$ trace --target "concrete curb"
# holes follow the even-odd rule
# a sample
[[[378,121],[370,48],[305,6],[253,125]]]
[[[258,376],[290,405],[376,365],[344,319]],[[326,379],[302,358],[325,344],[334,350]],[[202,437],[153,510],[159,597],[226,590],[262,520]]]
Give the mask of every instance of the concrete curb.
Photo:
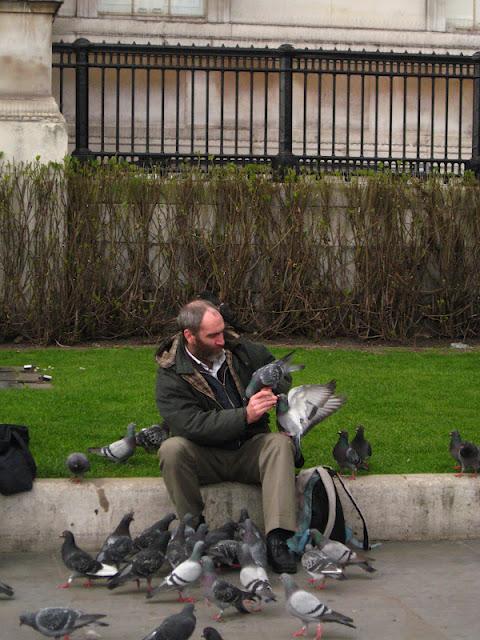
[[[123,514],[130,510],[135,511],[135,520],[131,529],[134,535],[169,511],[174,510],[161,478],[141,478],[119,479],[108,478],[85,481],[78,485],[64,479],[41,479],[36,481],[32,491],[11,496],[0,496],[0,551],[38,551],[59,549],[59,535],[65,529],[73,530],[81,546],[93,549],[98,547],[117,524]],[[346,482],[348,488],[362,510],[367,522],[371,540],[430,540],[475,538],[480,530],[480,481],[469,477],[457,478],[452,474],[416,474],[412,475],[373,475]],[[260,487],[235,483],[223,483],[206,487],[202,490],[206,506],[206,520],[213,525],[219,524],[229,517],[237,518],[242,507],[247,506],[252,517],[259,525],[263,524]],[[347,522],[354,525],[355,532],[360,532],[359,520],[340,486],[339,491],[345,509]]]

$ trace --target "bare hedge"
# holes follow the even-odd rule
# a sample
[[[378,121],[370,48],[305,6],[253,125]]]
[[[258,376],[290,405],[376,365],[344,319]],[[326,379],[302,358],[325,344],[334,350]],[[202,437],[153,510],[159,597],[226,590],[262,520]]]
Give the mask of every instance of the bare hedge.
[[[64,165],[3,165],[0,171],[0,340],[8,341],[18,337],[41,343],[72,343],[91,339],[137,336],[160,337],[171,330],[171,320],[181,304],[203,289],[211,289],[230,302],[243,322],[255,320],[260,336],[271,338],[302,336],[309,339],[344,336],[405,341],[420,336],[466,338],[480,336],[480,185],[471,177],[444,182],[439,176],[424,180],[384,174],[354,177],[348,183],[339,178],[288,174],[280,184],[265,169],[227,167],[204,174],[188,168],[175,175],[159,175],[123,164],[79,166],[71,161]]]

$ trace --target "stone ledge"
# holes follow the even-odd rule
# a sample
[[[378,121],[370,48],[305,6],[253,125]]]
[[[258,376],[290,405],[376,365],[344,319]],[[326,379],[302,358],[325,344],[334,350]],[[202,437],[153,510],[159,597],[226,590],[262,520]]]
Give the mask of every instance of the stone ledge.
[[[173,508],[161,478],[143,478],[117,479],[107,478],[85,481],[78,485],[64,479],[41,479],[36,481],[32,491],[11,496],[0,496],[0,551],[24,551],[57,550],[60,545],[59,536],[64,529],[72,529],[82,547],[96,549],[126,511],[135,510],[135,520],[131,528],[134,535]],[[371,475],[347,482],[347,486],[358,503],[367,521],[371,540],[430,540],[475,538],[480,530],[480,481],[469,477],[457,478],[452,474],[417,474],[413,475]],[[203,488],[207,521],[215,525],[229,517],[237,518],[242,507],[247,505],[253,519],[261,525],[262,521],[260,487],[235,483],[224,483]],[[348,500],[340,487],[339,491],[346,511],[347,522],[355,524],[354,529],[359,532],[358,517],[354,516]]]

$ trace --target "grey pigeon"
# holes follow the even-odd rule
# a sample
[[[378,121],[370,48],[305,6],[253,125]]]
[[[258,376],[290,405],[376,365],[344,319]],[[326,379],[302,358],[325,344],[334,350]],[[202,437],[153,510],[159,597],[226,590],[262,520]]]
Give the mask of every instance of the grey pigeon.
[[[151,582],[152,578],[156,575],[164,563],[166,548],[171,534],[167,531],[159,532],[155,540],[147,548],[143,549],[134,555],[130,560],[116,575],[109,579],[107,587],[112,590],[130,581],[136,581],[139,588],[141,579],[147,580],[147,592],[152,591]]]
[[[218,631],[218,630],[213,627],[205,627],[203,630],[202,636],[200,636],[206,639],[204,640],[224,640]]]
[[[130,524],[133,520],[133,512],[129,512],[123,516],[120,522],[116,528],[105,540],[99,553],[96,558],[99,562],[116,565],[124,561],[127,556],[133,552],[133,542],[129,531]]]
[[[253,521],[248,517],[243,524],[244,530],[242,538],[242,541],[248,545],[250,553],[255,564],[266,569],[267,565],[267,547],[265,538]]]
[[[348,468],[351,472],[350,479],[355,479],[355,475],[361,462],[360,456],[358,454],[349,443],[348,438],[348,432],[344,430],[338,432],[339,438],[333,449],[332,453],[334,458],[338,464],[340,471]]]
[[[135,434],[136,424],[131,422],[127,427],[127,432],[124,437],[108,445],[100,447],[89,447],[87,452],[95,454],[108,459],[114,462],[119,463],[124,462],[130,458],[134,453],[136,448],[136,438]]]
[[[351,617],[345,615],[331,609],[323,603],[313,594],[305,590],[299,588],[290,574],[282,573],[280,578],[284,585],[286,598],[285,607],[286,611],[291,615],[298,618],[302,621],[303,625],[302,629],[295,633],[296,636],[308,634],[308,628],[311,623],[317,623],[317,630],[316,639],[321,638],[322,632],[322,623],[331,622],[345,625],[352,628],[356,628]]]
[[[101,620],[107,614],[87,614],[81,610],[59,607],[47,607],[34,612],[24,613],[20,615],[20,625],[26,624],[48,637],[68,639],[69,634],[83,627],[91,624],[95,624],[99,626],[110,626]]]
[[[84,474],[90,470],[90,463],[86,455],[82,453],[78,452],[74,452],[69,455],[66,460],[66,465],[67,467],[73,475],[72,482],[76,482],[78,483],[82,481]]]
[[[235,539],[224,539],[208,547],[207,555],[211,557],[216,566],[226,566],[239,568],[239,552],[241,543]]]
[[[162,518],[146,529],[136,537],[133,540],[133,546],[136,551],[146,548],[156,541],[158,532],[159,533],[167,531],[172,521],[176,519],[176,514],[172,512],[167,514]]]
[[[207,550],[213,545],[221,541],[234,538],[237,526],[232,520],[228,520],[226,523],[219,527],[208,531],[205,537],[205,542]]]
[[[249,591],[244,591],[232,584],[224,580],[217,577],[212,560],[209,556],[205,556],[201,559],[202,571],[201,584],[203,594],[207,601],[215,605],[220,609],[220,613],[213,617],[218,621],[222,619],[226,608],[235,607],[240,613],[251,613],[243,604],[247,601],[252,602],[261,598],[254,593]]]
[[[164,619],[160,626],[155,629],[142,639],[145,640],[188,640],[192,635],[195,629],[196,623],[196,618],[194,614],[194,604],[186,604],[181,612],[171,615]]]
[[[199,541],[205,542],[208,531],[208,527],[206,523],[201,523],[198,527],[196,531],[195,531],[190,535],[186,536],[186,550],[190,555],[196,543]]]
[[[277,421],[280,429],[292,438],[295,448],[295,463],[297,467],[303,466],[303,458],[300,441],[311,429],[340,408],[345,403],[345,398],[334,395],[336,386],[335,379],[326,384],[311,384],[298,386],[291,389],[287,395],[279,393],[276,408]]]
[[[303,364],[296,365],[290,364],[290,360],[295,351],[295,349],[282,358],[274,361],[261,367],[254,372],[245,392],[246,398],[250,398],[264,387],[270,387],[274,391],[285,376],[294,371],[305,369]]]
[[[84,586],[92,586],[91,580],[94,579],[111,577],[117,573],[117,567],[103,564],[94,558],[88,553],[77,546],[75,540],[73,533],[66,529],[62,534],[64,541],[62,545],[61,552],[62,559],[66,567],[74,572],[69,577],[66,583],[59,585],[59,588],[69,588],[73,580],[78,577],[85,577],[87,580]]]
[[[325,587],[326,577],[341,580],[345,580],[346,576],[342,567],[336,564],[320,549],[307,544],[301,558],[301,565],[310,577],[309,582],[314,585],[316,589],[321,589]]]
[[[352,550],[343,543],[329,539],[316,529],[311,529],[310,532],[313,544],[321,550],[333,563],[342,568],[349,566],[358,566],[367,572],[371,573],[377,570],[369,563],[375,560],[360,553]]]
[[[167,590],[177,590],[179,593],[179,602],[193,601],[183,596],[184,591],[187,586],[191,585],[199,579],[202,572],[200,561],[205,545],[204,541],[198,541],[195,545],[191,555],[188,559],[181,563],[170,572],[157,587],[147,594],[147,598],[152,598],[157,592]]]
[[[459,455],[461,470],[457,475],[461,476],[465,473],[466,469],[471,468],[475,476],[477,475],[480,467],[480,451],[478,447],[473,443],[465,440],[459,450]]]
[[[137,432],[135,437],[137,446],[140,446],[150,453],[156,453],[162,444],[170,435],[168,427],[164,424],[155,424],[149,427],[143,428],[138,432]]]
[[[360,458],[360,464],[359,466],[365,469],[369,469],[369,459],[372,454],[372,448],[370,442],[365,438],[363,425],[358,425],[356,428],[356,433],[354,437],[350,443],[352,448],[356,451]]]
[[[174,568],[189,557],[186,547],[185,532],[186,525],[184,521],[181,521],[179,525],[175,530],[168,544],[166,552],[166,557],[172,568]]]
[[[7,595],[5,596],[13,597],[14,593],[14,590],[8,585],[6,583],[0,582],[0,594]]]
[[[246,590],[260,597],[262,601],[267,602],[276,601],[276,597],[273,591],[266,571],[263,567],[256,564],[253,559],[248,544],[242,543],[239,556],[241,568],[239,577],[242,587]]]
[[[454,468],[461,469],[460,450],[464,443],[462,439],[458,430],[454,430],[450,432],[451,438],[449,448],[450,453],[457,463],[456,467]]]

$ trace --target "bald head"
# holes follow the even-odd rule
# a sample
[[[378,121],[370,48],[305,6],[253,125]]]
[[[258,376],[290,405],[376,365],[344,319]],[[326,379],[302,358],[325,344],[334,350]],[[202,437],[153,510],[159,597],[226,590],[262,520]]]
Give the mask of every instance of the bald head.
[[[217,307],[208,301],[201,299],[195,299],[182,307],[177,317],[177,324],[180,330],[183,331],[187,329],[193,334],[197,334],[202,323],[204,317],[207,312],[220,316],[221,315]]]

